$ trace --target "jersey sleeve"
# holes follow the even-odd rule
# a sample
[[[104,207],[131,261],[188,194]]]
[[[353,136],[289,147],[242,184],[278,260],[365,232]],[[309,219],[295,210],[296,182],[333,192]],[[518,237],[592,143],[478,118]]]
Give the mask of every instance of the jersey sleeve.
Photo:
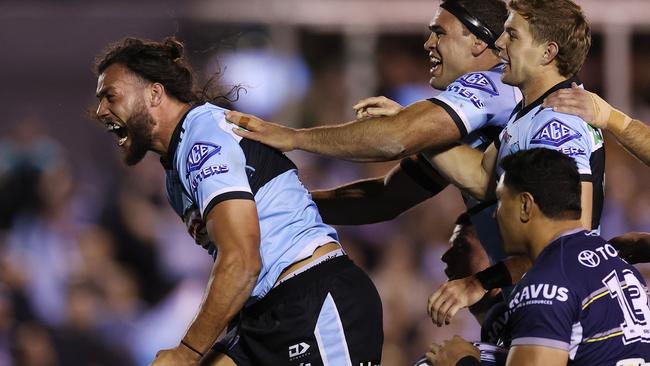
[[[177,158],[178,169],[181,174],[181,180],[185,188],[200,209],[201,215],[205,220],[209,211],[217,204],[223,201],[231,199],[254,199],[248,180],[246,172],[246,158],[240,146],[234,138],[219,127],[218,121],[212,113],[203,113],[190,122],[184,135],[182,144],[185,147]]]
[[[583,120],[575,116],[554,112],[548,108],[540,112],[535,118],[535,122],[531,128],[528,140],[530,143],[529,148],[547,148],[554,149],[574,159],[576,163],[582,181],[592,181],[592,170],[590,160],[594,145],[593,143],[594,133]]]
[[[508,305],[510,310],[509,329],[511,341],[511,346],[522,345],[528,345],[548,347],[569,351],[574,324],[578,324],[580,303],[577,296],[571,292],[570,287],[563,284],[551,283],[552,281],[532,282],[520,289],[516,289]]]
[[[448,86],[446,90],[428,100],[443,108],[453,119],[463,137],[476,130],[487,126],[498,124],[501,128],[507,121],[507,117],[513,109],[516,103],[516,97],[505,95],[513,90],[499,90],[505,86],[500,80],[492,80],[500,77],[500,73],[490,72],[476,72],[463,75]]]

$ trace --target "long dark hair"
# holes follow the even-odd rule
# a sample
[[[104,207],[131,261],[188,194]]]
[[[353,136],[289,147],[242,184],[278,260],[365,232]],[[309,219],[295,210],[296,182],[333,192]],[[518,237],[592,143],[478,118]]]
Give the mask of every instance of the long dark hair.
[[[197,90],[194,86],[195,81],[194,74],[184,55],[184,45],[173,37],[167,37],[161,42],[132,38],[126,38],[119,42],[110,45],[101,57],[96,60],[95,70],[98,75],[102,73],[110,66],[114,64],[121,64],[147,81],[162,84],[168,94],[184,103],[197,104],[208,102],[215,104],[231,103],[239,98],[239,93],[244,89],[240,86],[235,86],[225,93],[218,84],[221,71],[216,71],[207,81],[202,88]]]

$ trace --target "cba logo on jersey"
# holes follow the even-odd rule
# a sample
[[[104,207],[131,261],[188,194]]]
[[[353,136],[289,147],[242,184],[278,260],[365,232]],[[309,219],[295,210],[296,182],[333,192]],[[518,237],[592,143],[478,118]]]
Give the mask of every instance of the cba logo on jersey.
[[[467,87],[474,88],[485,92],[493,96],[497,96],[499,94],[495,86],[492,82],[488,77],[481,73],[472,73],[465,75],[458,80],[463,85]]]
[[[568,126],[560,120],[554,118],[547,122],[545,126],[535,134],[530,143],[533,143],[549,145],[557,147],[573,139],[582,137],[582,135],[577,131]]]
[[[192,147],[187,157],[187,163],[186,165],[187,173],[200,169],[203,164],[213,155],[220,152],[221,146],[205,142],[196,142]]]

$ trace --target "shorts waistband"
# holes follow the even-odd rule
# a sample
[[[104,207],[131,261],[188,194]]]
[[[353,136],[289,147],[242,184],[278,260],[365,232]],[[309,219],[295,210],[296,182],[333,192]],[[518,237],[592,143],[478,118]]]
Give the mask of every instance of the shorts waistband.
[[[264,298],[244,309],[245,312],[260,313],[267,311],[271,307],[275,305],[276,301],[287,296],[294,294],[333,274],[337,274],[341,271],[354,265],[347,255],[343,255],[329,259],[295,276],[288,279],[270,291]]]

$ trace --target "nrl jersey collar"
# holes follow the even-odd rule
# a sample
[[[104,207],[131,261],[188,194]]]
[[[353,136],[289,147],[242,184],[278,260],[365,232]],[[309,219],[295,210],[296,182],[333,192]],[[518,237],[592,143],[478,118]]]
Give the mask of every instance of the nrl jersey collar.
[[[557,84],[548,90],[541,96],[533,102],[524,108],[524,100],[523,98],[513,112],[514,115],[516,115],[515,121],[519,119],[524,116],[536,107],[540,106],[546,97],[558,90],[567,88],[571,88],[571,83],[574,82],[581,87],[582,83],[577,76],[574,76]]]
[[[165,170],[173,170],[173,160],[177,149],[181,139],[181,134],[183,131],[183,124],[189,113],[197,107],[203,104],[193,104],[180,119],[175,128],[172,134],[170,142],[166,156],[161,156],[160,161]]]

